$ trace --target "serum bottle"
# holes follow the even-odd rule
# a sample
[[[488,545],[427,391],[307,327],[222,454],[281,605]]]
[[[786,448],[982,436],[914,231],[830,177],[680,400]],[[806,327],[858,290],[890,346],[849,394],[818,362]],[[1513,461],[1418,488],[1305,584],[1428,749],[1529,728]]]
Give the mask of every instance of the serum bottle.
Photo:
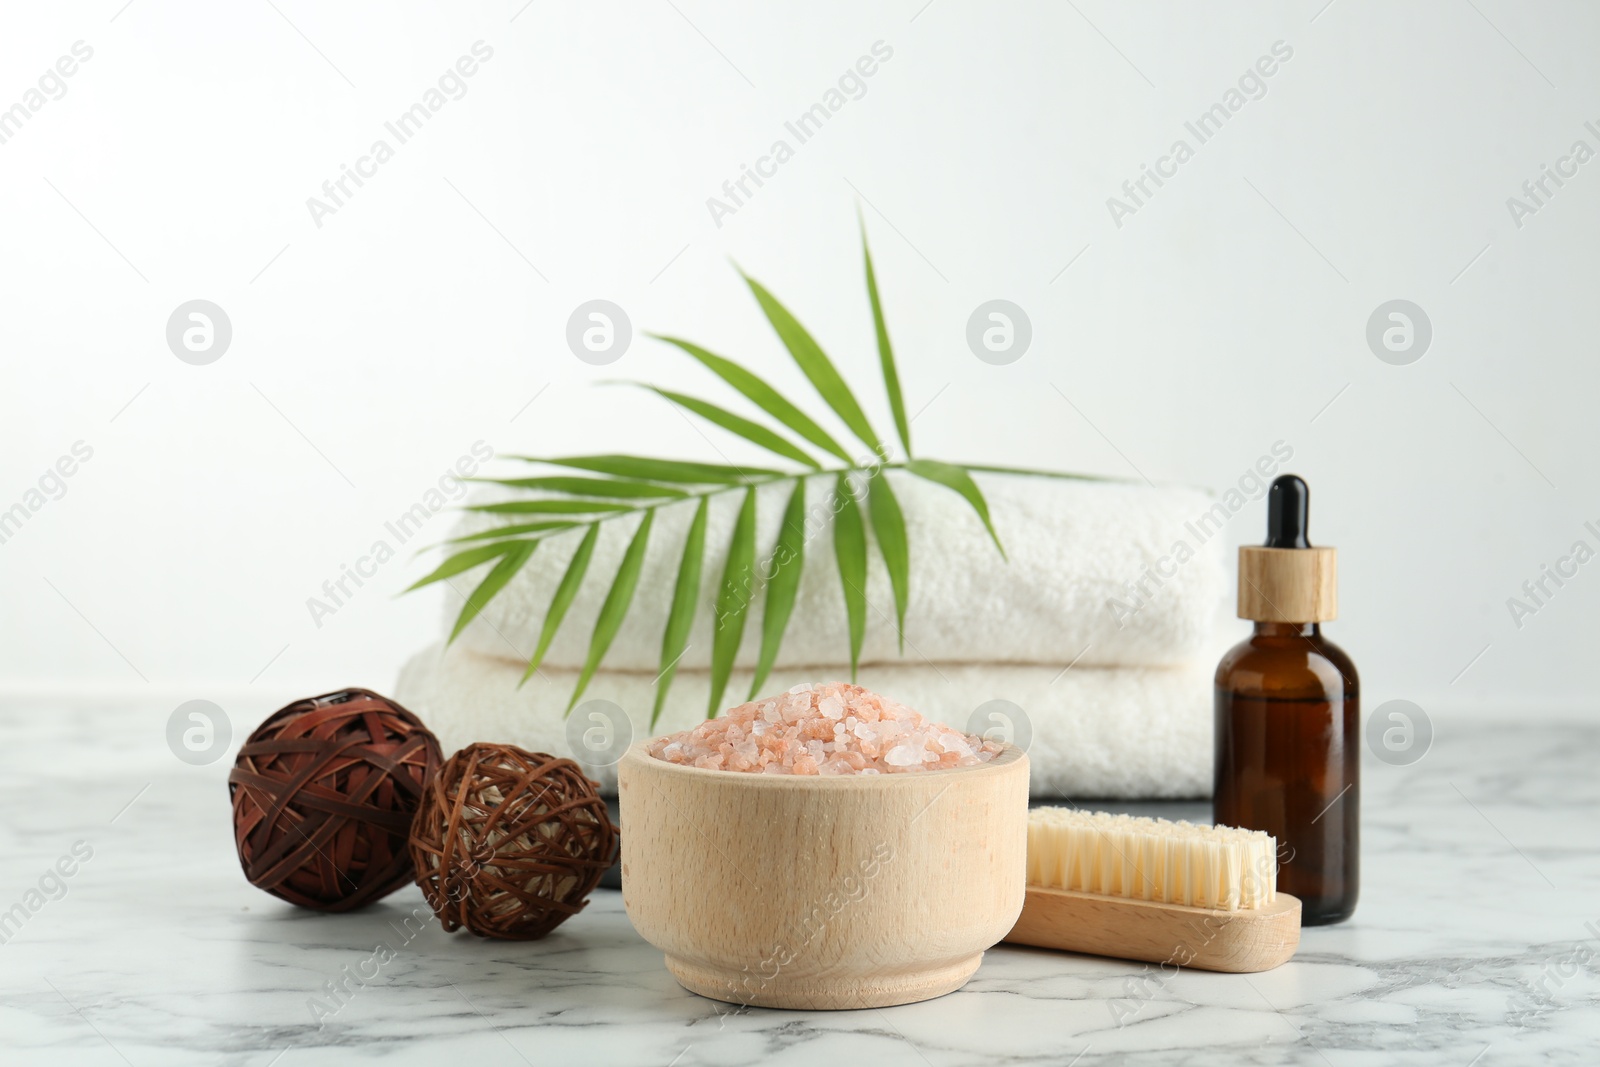
[[[1298,475],[1282,475],[1273,482],[1267,498],[1268,536],[1264,546],[1240,546],[1238,616],[1255,621],[1254,633],[1223,656],[1215,675],[1214,822],[1274,834],[1279,846],[1278,888],[1301,899],[1303,925],[1335,924],[1352,916],[1358,898],[1360,728],[1357,672],[1347,654],[1322,636],[1320,624],[1337,616],[1335,549],[1312,546],[1307,538],[1309,487]]]

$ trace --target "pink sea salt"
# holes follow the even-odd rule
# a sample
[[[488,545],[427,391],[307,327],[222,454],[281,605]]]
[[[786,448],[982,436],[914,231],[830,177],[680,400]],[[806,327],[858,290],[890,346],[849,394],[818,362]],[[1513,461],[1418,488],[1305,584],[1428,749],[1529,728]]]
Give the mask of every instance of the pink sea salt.
[[[664,761],[707,769],[754,773],[833,776],[889,774],[976,766],[990,761],[1003,748],[999,743],[965,734],[860,686],[846,683],[803,684],[777,696],[740,705],[691,729],[650,741],[650,755]]]

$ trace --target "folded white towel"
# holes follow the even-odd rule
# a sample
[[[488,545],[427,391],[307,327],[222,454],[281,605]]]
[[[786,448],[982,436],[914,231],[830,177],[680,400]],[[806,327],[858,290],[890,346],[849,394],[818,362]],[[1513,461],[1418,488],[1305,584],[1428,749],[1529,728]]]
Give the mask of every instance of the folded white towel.
[[[863,664],[996,663],[1095,666],[1171,666],[1191,661],[1206,648],[1224,586],[1219,538],[1206,536],[1210,500],[1196,490],[1018,475],[977,474],[1010,562],[1002,558],[973,510],[956,492],[895,470],[888,475],[904,514],[912,560],[904,655],[898,649],[889,578],[875,544],[869,551],[867,632],[862,653]],[[828,478],[815,478],[808,483],[809,530],[802,577],[778,667],[848,664],[846,616],[834,551]],[[525,660],[535,647],[549,603],[582,534],[574,530],[544,542],[520,572],[457,642],[483,654]],[[603,662],[606,670],[657,671],[665,621],[693,503],[677,503],[659,508],[632,608]],[[581,667],[597,615],[638,520],[627,517],[605,522],[583,585],[544,661],[551,668]],[[714,496],[709,512],[706,563],[699,608],[681,670],[707,669],[710,661],[713,606],[741,493]],[[758,562],[770,557],[789,489],[779,484],[758,492]],[[753,668],[760,644],[757,610],[748,614],[737,665]],[[446,598],[450,623],[488,566],[451,580],[460,595]],[[507,520],[468,512],[456,533],[472,533]]]
[[[1003,728],[1010,717],[1011,737],[1029,748],[1033,796],[1139,798],[1209,796],[1212,772],[1211,663],[1180,668],[1096,668],[998,664],[929,664],[918,661],[862,668],[859,683],[962,730]],[[578,759],[609,794],[616,791],[615,769],[589,762],[581,737],[585,730],[608,728],[589,717],[588,700],[608,700],[626,713],[635,742],[650,736],[649,716],[654,694],[652,673],[600,671],[570,721],[562,717],[577,672],[546,667],[522,689],[515,688],[523,670],[518,663],[436,645],[416,654],[402,670],[395,698],[423,718],[438,735],[447,753],[474,741],[500,742]],[[682,671],[654,732],[680,731],[702,721],[710,684],[705,671]],[[833,680],[800,670],[779,669],[762,690],[773,694],[800,682]],[[734,671],[729,703],[742,699],[752,681],[750,671]],[[990,701],[1009,701],[1019,712]],[[975,723],[973,712],[988,704]],[[612,722],[618,734],[628,729]]]

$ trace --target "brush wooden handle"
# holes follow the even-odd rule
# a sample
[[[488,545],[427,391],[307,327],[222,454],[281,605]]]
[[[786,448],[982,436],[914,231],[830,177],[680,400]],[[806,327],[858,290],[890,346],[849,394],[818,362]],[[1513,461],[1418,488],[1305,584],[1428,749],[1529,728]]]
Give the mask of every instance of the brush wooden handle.
[[[1220,972],[1251,973],[1272,969],[1292,958],[1300,939],[1301,901],[1292,895],[1278,893],[1274,902],[1257,909],[1228,911],[1108,896],[1029,885],[1021,915],[1005,940],[1010,943]]]

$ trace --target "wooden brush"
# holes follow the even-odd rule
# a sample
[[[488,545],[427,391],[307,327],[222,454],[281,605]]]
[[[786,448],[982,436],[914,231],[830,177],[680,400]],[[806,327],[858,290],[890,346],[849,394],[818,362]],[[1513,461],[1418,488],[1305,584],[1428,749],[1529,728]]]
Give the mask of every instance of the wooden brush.
[[[1268,970],[1288,961],[1299,944],[1301,904],[1297,898],[1276,891],[1276,840],[1263,832],[1052,807],[1030,809],[1027,841],[1027,889],[1021,916],[1005,940],[1013,943],[1221,972],[1247,973]]]

